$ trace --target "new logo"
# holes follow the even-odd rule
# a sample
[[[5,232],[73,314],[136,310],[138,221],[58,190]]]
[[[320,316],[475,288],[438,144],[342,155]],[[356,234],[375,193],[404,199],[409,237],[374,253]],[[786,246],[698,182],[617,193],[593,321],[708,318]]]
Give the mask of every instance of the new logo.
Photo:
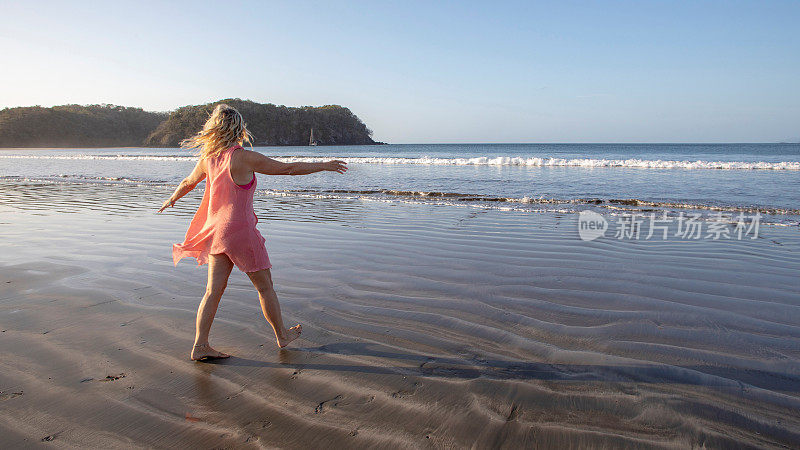
[[[580,239],[586,241],[591,241],[605,235],[608,228],[608,223],[605,218],[601,215],[592,211],[586,210],[584,211],[580,211],[578,217],[578,230]]]

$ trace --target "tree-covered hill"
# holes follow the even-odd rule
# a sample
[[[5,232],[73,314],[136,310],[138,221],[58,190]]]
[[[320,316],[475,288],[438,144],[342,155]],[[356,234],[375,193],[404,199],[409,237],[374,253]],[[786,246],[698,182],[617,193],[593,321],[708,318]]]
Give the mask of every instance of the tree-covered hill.
[[[308,145],[312,127],[315,140],[319,145],[352,145],[375,144],[371,137],[372,133],[363,122],[346,107],[335,105],[316,107],[290,107],[256,103],[248,100],[229,99],[203,105],[182,107],[170,113],[169,117],[148,137],[144,144],[148,146],[165,147],[177,146],[180,141],[199,131],[215,106],[220,103],[226,103],[240,111],[254,137],[254,145]]]
[[[111,105],[67,105],[48,108],[37,106],[0,109],[0,147],[124,147],[131,146],[176,147],[180,141],[199,131],[216,104],[227,103],[241,111],[254,138],[254,145],[308,145],[312,127],[318,145],[349,145],[375,144],[366,125],[347,108],[336,105],[317,107],[291,107],[262,104],[240,99],[229,99],[203,105],[181,107],[169,113],[148,112],[141,109]]]
[[[8,108],[0,110],[0,147],[115,147],[140,146],[151,132],[167,117],[166,113],[147,112],[142,109],[102,104],[104,105],[66,105],[47,108],[41,106]]]

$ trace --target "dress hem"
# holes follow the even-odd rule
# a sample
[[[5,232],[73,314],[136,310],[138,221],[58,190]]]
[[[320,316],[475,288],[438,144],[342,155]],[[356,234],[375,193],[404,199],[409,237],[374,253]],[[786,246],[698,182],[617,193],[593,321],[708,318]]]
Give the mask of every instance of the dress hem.
[[[208,256],[210,255],[225,254],[229,258],[236,268],[245,273],[253,273],[262,270],[272,269],[272,265],[269,261],[265,266],[255,269],[243,268],[233,260],[229,254],[225,252],[216,253],[205,255],[205,256],[201,253],[197,255],[184,254],[177,257],[173,253],[173,260],[175,268],[181,259],[188,258],[195,258],[197,261],[197,267],[208,264]],[[183,252],[188,253],[187,250]]]

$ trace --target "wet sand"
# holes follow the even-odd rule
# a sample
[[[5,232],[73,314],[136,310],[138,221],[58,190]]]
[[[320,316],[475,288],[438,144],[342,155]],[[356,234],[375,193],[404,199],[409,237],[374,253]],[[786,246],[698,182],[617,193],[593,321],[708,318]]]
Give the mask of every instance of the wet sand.
[[[247,277],[234,270],[211,333],[211,344],[235,357],[216,364],[189,362],[196,306],[204,289],[205,271],[189,259],[172,268],[170,244],[181,240],[197,200],[194,196],[164,216],[153,215],[167,187],[121,184],[111,190],[84,185],[4,183],[0,205],[0,448],[49,444],[67,447],[323,448],[328,447],[428,448],[495,447],[789,448],[800,446],[800,232],[795,228],[769,227],[759,239],[742,241],[579,241],[574,216],[336,199],[260,198],[260,229],[266,237],[286,324],[303,323],[304,335],[286,350],[278,350]]]

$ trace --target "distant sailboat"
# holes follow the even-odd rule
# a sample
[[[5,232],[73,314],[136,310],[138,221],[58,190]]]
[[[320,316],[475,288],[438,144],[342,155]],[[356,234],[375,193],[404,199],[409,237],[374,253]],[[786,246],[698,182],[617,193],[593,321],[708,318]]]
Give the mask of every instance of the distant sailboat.
[[[311,131],[309,143],[310,146],[316,146],[317,144],[317,143],[314,138],[313,128],[311,128]]]

